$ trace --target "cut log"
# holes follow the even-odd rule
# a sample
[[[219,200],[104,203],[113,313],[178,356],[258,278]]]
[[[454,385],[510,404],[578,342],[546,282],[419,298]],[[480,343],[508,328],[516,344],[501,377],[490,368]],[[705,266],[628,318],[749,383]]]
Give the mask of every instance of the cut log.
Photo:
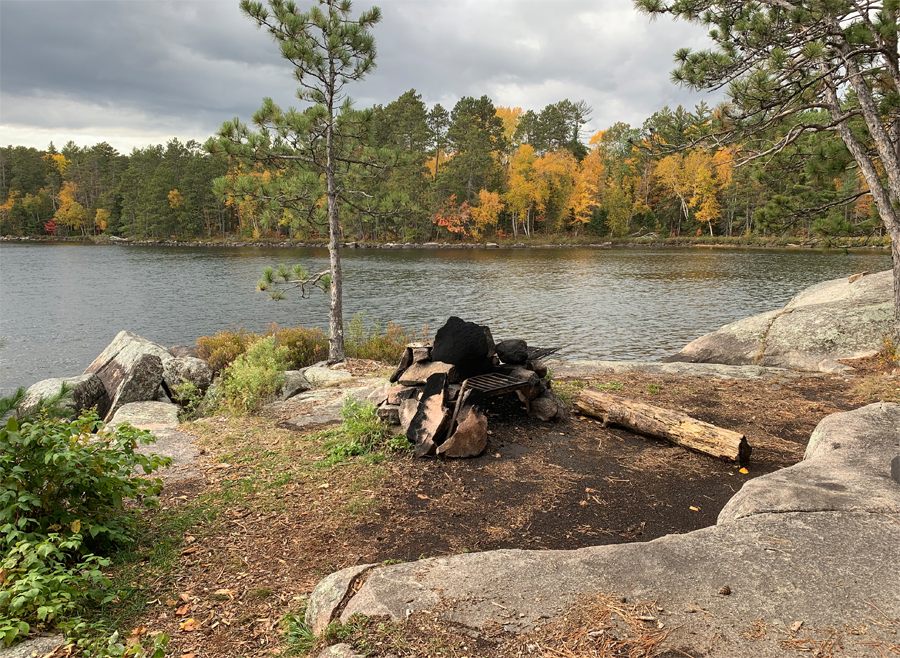
[[[743,467],[749,462],[751,448],[744,435],[693,418],[683,413],[654,406],[594,389],[585,389],[577,399],[574,405],[579,412],[598,418],[605,424],[615,424],[643,434],[664,439],[681,446],[718,458],[736,461]]]

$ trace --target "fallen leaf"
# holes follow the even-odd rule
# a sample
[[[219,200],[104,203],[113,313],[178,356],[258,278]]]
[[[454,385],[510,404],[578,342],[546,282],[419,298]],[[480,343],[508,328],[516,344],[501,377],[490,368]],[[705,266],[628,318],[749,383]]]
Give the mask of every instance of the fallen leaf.
[[[199,546],[194,546],[186,549],[181,552],[181,555],[186,555],[191,554],[199,550]]]
[[[179,594],[179,598],[183,601],[188,603],[191,599],[191,598],[190,594],[185,592],[186,593],[183,593]]]
[[[417,494],[417,497],[421,499],[426,500],[430,498],[426,495],[422,494]]]
[[[81,527],[81,521],[77,519],[73,521],[72,521],[70,525],[70,530],[71,528],[72,533],[76,534],[80,533]]]
[[[691,506],[688,508],[692,511],[700,511],[699,507]]]
[[[802,626],[804,622],[802,621],[797,621],[792,624],[790,628],[792,633],[796,633]]]
[[[326,488],[330,487],[330,483],[323,483],[318,486],[318,488]]]
[[[595,493],[598,491],[594,489],[589,487],[585,487],[585,492],[591,493]]]
[[[196,658],[196,654],[194,653],[184,653],[186,654],[181,654],[180,658]]]
[[[176,609],[176,614],[179,616],[185,616],[190,612],[191,608],[191,604],[186,604]]]
[[[184,539],[186,543],[190,544],[197,540],[195,538],[195,537],[188,535],[184,537]]]
[[[213,593],[220,596],[226,596],[230,598],[228,599],[234,600],[234,595],[231,589],[219,589]]]
[[[202,622],[194,618],[189,618],[180,624],[180,629],[186,632],[191,632],[195,631],[201,627]]]
[[[743,474],[748,474],[749,472],[747,468],[742,468],[738,470],[740,471],[739,472]]]

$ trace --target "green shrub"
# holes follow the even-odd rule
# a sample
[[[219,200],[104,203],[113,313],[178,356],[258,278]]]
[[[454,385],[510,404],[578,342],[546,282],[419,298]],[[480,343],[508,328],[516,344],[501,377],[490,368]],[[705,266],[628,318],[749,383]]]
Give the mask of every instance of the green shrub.
[[[245,353],[237,357],[234,362],[223,371],[220,387],[223,403],[232,411],[239,414],[250,413],[269,401],[280,389],[284,383],[284,371],[289,368],[287,347],[275,347],[275,338],[271,336],[253,343]]]
[[[255,333],[248,333],[241,328],[235,331],[227,330],[220,331],[211,337],[207,336],[201,337],[197,340],[197,352],[199,357],[207,361],[210,366],[215,372],[219,372],[229,366],[253,344],[261,338]]]
[[[110,562],[92,553],[95,549],[129,541],[134,532],[135,512],[125,510],[123,501],[130,498],[145,506],[153,505],[162,485],[159,479],[148,479],[136,473],[139,468],[145,476],[171,461],[167,458],[136,453],[137,445],[154,442],[153,435],[124,424],[112,432],[95,433],[103,424],[92,410],[73,420],[54,419],[42,414],[32,421],[9,419],[0,431],[0,544],[5,554],[0,565],[0,638],[8,644],[28,634],[33,625],[78,624],[81,611],[91,604],[109,602],[104,590],[111,584],[101,571]]]
[[[152,505],[162,486],[161,481],[147,479],[135,473],[139,467],[146,476],[171,461],[156,455],[144,455],[135,451],[138,443],[148,444],[156,440],[151,434],[125,424],[118,427],[115,433],[94,434],[103,424],[95,412],[89,411],[73,421],[56,420],[44,418],[18,423],[12,418],[0,432],[0,545],[10,548],[20,541],[34,541],[55,531],[65,536],[83,534],[91,545],[111,544],[128,541],[135,516],[124,510],[123,499],[134,499]]]
[[[362,402],[349,396],[345,398],[341,413],[343,422],[340,427],[320,433],[318,437],[324,440],[326,456],[322,466],[330,466],[346,461],[352,457],[366,455],[377,455],[386,452],[402,452],[411,450],[412,446],[405,436],[394,436],[391,431],[391,427],[378,417],[376,407],[368,402]]]
[[[329,348],[328,336],[320,329],[316,328],[310,329],[302,327],[278,329],[277,324],[273,324],[265,336],[274,336],[276,346],[287,348],[287,356],[291,369],[299,369],[327,359]]]
[[[109,560],[91,554],[81,555],[83,547],[81,534],[64,537],[57,533],[50,533],[46,538],[19,542],[9,550],[0,564],[0,636],[6,644],[10,644],[19,636],[26,636],[34,623],[45,625],[76,616],[88,603],[105,603],[114,598],[105,591],[111,583],[101,570],[110,564]]]

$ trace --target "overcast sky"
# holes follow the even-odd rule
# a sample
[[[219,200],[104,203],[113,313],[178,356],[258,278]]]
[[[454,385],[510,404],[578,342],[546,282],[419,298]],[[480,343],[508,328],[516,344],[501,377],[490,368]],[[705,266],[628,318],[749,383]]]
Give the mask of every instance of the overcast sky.
[[[0,0],[0,143],[45,148],[52,140],[58,148],[70,140],[84,146],[106,141],[123,152],[173,138],[206,140],[224,121],[237,116],[247,120],[266,95],[285,105],[297,104],[291,69],[268,36],[241,15],[235,0]],[[563,99],[584,100],[594,108],[590,132],[623,120],[636,126],[663,105],[692,107],[703,98],[712,104],[717,98],[682,90],[669,81],[673,52],[681,46],[702,47],[707,44],[702,29],[665,19],[653,22],[633,10],[631,0],[355,0],[354,13],[377,3],[384,17],[374,30],[378,51],[376,71],[350,91],[358,107],[388,103],[414,87],[429,106],[440,101],[449,111],[460,97],[488,95],[495,104],[536,110]]]

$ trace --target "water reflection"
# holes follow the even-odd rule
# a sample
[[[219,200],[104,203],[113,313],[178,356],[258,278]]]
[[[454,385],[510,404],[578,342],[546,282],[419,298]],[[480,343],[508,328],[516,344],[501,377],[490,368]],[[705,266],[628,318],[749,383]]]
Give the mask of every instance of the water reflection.
[[[349,250],[344,252],[345,316],[364,311],[371,320],[392,320],[412,329],[429,325],[433,333],[452,314],[491,326],[497,339],[516,336],[537,344],[563,346],[562,355],[571,358],[655,359],[728,322],[784,304],[802,288],[822,280],[891,267],[888,252],[829,252],[735,249],[616,249],[606,250],[542,248],[513,250]],[[0,333],[7,345],[0,352],[0,389],[6,392],[46,377],[79,374],[120,329],[128,329],[165,345],[192,344],[199,336],[238,326],[260,332],[270,323],[327,327],[328,298],[323,295],[274,303],[253,289],[264,265],[301,262],[312,272],[328,268],[327,252],[322,249],[228,248],[158,248],[79,245],[3,245],[0,249]]]

